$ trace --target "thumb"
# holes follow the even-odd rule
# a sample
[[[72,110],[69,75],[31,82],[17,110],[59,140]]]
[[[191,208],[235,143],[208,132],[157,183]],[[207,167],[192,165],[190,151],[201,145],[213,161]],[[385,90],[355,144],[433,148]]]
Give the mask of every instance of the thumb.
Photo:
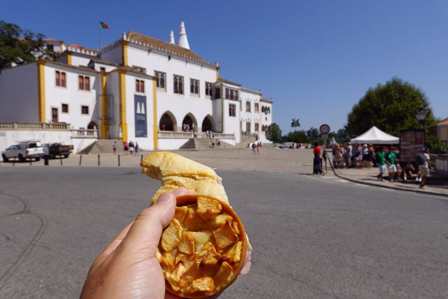
[[[176,204],[176,196],[179,196],[188,192],[182,188],[173,192],[165,193],[160,196],[156,203],[155,203],[150,207],[143,210],[135,219],[126,237],[122,243],[122,247],[125,252],[136,253],[140,256],[143,255],[144,258],[154,257],[160,240],[163,228],[167,226],[173,218],[174,216]]]

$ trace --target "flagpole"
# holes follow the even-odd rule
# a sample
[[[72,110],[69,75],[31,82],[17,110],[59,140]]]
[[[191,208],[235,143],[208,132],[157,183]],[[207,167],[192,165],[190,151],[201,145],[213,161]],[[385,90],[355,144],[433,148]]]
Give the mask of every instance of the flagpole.
[[[102,40],[101,36],[102,32],[101,33],[102,29],[101,24],[99,27],[99,47],[98,51],[100,51],[102,46]]]

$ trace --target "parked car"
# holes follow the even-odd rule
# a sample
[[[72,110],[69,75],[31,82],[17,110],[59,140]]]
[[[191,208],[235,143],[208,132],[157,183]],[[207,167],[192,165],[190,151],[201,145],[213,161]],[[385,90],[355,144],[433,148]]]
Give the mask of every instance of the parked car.
[[[282,143],[275,145],[280,149],[293,149],[295,147],[295,143],[291,142],[286,142]]]
[[[45,151],[39,141],[26,141],[25,142],[21,142],[15,145],[11,145],[5,150],[2,153],[3,162],[7,162],[12,159],[17,159],[15,160],[23,161],[31,159],[34,159],[38,162],[43,155]]]
[[[43,145],[44,151],[44,158],[47,157],[50,159],[60,158],[62,157],[67,158],[73,150],[73,146],[71,145],[64,145],[60,143],[53,143],[51,144],[45,144]]]

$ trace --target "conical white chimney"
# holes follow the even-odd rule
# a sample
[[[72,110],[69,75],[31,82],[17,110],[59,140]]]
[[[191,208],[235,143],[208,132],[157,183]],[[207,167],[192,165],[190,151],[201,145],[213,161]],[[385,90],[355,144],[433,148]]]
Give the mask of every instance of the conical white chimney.
[[[178,45],[181,47],[188,49],[190,49],[190,47],[189,43],[185,26],[184,22],[182,21],[180,25],[179,40]]]
[[[170,34],[169,43],[171,44],[175,44],[175,42],[174,31],[172,30],[171,29]]]

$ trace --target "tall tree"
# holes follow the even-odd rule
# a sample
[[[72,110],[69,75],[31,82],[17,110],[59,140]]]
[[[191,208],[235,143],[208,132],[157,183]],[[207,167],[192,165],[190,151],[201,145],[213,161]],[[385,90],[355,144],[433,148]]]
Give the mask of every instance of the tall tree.
[[[280,127],[275,123],[273,123],[267,128],[266,133],[266,138],[271,141],[275,143],[277,143],[281,142],[282,138],[282,133]]]
[[[320,138],[320,134],[318,129],[313,127],[311,127],[306,133],[309,143],[313,143],[311,144],[318,143],[322,143],[322,139]]]
[[[375,126],[391,134],[398,136],[401,130],[416,128],[428,128],[434,125],[435,121],[427,99],[425,95],[420,89],[409,83],[395,78],[383,84],[380,84],[374,88],[369,89],[366,93],[354,107],[348,116],[348,122],[346,128],[349,135],[353,137],[363,133],[373,126]],[[417,114],[424,109],[428,110],[425,120],[422,122],[417,121]]]
[[[284,138],[285,141],[299,143],[308,143],[308,138],[304,130],[298,130],[297,131],[289,132]]]
[[[337,131],[334,135],[336,142],[340,143],[340,144],[349,142],[350,140],[350,138],[345,128],[342,128]]]
[[[291,122],[291,127],[294,128],[299,128],[301,124],[300,125],[300,120],[297,118],[298,119],[294,118],[293,118]]]
[[[45,49],[43,40],[44,36],[41,34],[37,34],[27,30],[24,30],[17,25],[9,23],[0,20],[0,71],[5,68],[15,65],[23,64],[35,61],[39,57],[46,54],[47,50]]]

